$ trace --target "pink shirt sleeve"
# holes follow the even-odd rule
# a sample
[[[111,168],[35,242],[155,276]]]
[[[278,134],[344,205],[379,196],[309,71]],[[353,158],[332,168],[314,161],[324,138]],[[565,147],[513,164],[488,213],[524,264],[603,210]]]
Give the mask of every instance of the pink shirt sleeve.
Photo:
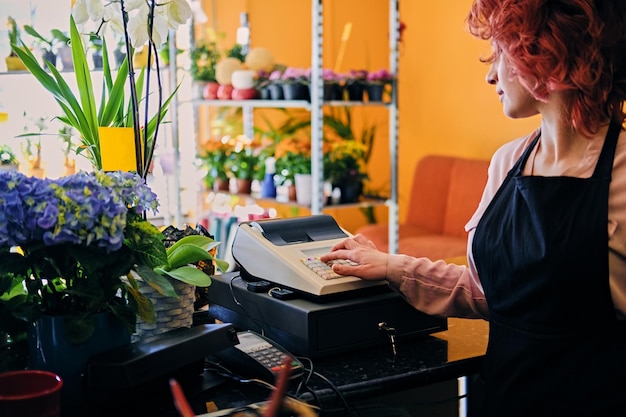
[[[472,252],[472,243],[475,230],[484,212],[509,171],[538,132],[536,131],[531,134],[506,144],[496,151],[490,162],[488,180],[481,199],[476,211],[465,227],[468,234],[468,266],[449,264],[441,260],[433,261],[426,258],[416,258],[404,255],[391,255],[389,259],[387,279],[391,288],[397,291],[412,305],[419,310],[429,314],[453,317],[480,318],[488,319],[488,311],[484,292],[475,265]],[[608,225],[609,283],[617,318],[626,319],[626,133],[622,132],[617,146],[610,188]],[[588,157],[577,167],[573,167],[570,176],[588,177],[593,173],[602,145],[602,140],[591,145]]]

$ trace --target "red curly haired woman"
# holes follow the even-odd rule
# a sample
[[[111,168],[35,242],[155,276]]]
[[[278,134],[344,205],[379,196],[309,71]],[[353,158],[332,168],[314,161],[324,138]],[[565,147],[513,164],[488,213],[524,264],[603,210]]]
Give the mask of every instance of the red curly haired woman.
[[[492,42],[493,50],[486,82],[494,87],[507,116],[519,119],[539,114],[542,120],[537,130],[502,146],[491,159],[488,182],[478,208],[465,227],[468,232],[468,267],[381,252],[359,234],[336,245],[322,260],[349,259],[359,264],[354,266],[336,264],[332,268],[339,274],[359,276],[363,279],[385,279],[415,307],[427,313],[463,317],[482,317],[490,321],[490,337],[482,374],[484,397],[478,410],[469,410],[477,416],[626,416],[626,134],[623,129],[626,88],[626,0],[475,0],[467,17],[471,34]]]

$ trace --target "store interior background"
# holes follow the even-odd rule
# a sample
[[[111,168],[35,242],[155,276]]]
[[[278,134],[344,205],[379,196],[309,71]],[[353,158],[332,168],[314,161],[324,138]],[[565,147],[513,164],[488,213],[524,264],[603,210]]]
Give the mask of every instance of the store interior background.
[[[440,154],[487,159],[503,143],[531,131],[539,122],[536,117],[524,120],[511,120],[504,116],[494,87],[486,84],[485,75],[489,67],[478,59],[489,53],[489,43],[472,38],[466,29],[465,19],[472,0],[438,1],[405,0],[400,2],[400,20],[406,25],[399,51],[399,156],[398,165],[400,222],[404,218],[414,166],[426,154]],[[240,13],[248,12],[252,47],[261,46],[269,49],[277,62],[288,66],[307,67],[311,66],[311,2],[307,0],[201,0],[208,19],[207,24],[194,26],[195,36],[201,36],[208,27],[225,34],[224,46],[233,46]],[[341,72],[356,69],[376,70],[389,67],[388,28],[388,0],[323,0],[324,22],[323,66],[334,68],[340,48],[342,33],[347,22],[352,22],[352,30],[340,68]],[[41,116],[51,117],[59,111],[50,94],[26,74],[19,75],[0,73],[0,112],[9,112],[9,121],[0,124],[0,143],[10,143],[19,154],[20,141],[13,136],[22,133],[25,123],[23,111],[30,117]],[[180,126],[181,184],[194,191],[189,185],[201,182],[194,164],[198,142],[205,138],[195,138],[193,106],[189,102],[190,76],[183,76],[179,99],[178,114]],[[370,109],[356,113],[356,122],[376,123],[378,127],[373,155],[368,167],[372,188],[383,190],[389,181],[388,117],[385,109]],[[4,23],[9,13],[24,13],[30,4],[38,3],[34,21],[26,22],[45,32],[54,27],[62,29],[69,26],[70,0],[48,0],[26,2],[22,0],[0,0],[0,18]],[[50,176],[55,176],[54,164],[62,164],[59,141],[45,139],[44,158]],[[5,26],[0,32],[0,56],[8,56],[8,38]],[[198,206],[194,195],[187,195],[182,205],[192,211]],[[171,152],[170,138],[165,137],[160,152]],[[180,49],[189,48],[185,36],[178,36]],[[172,190],[157,190],[161,199]]]

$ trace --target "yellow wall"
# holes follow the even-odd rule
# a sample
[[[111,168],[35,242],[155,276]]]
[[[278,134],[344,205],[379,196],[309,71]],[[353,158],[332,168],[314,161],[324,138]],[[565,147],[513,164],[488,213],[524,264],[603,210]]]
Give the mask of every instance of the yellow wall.
[[[400,214],[403,219],[414,164],[423,156],[432,153],[487,158],[502,144],[533,129],[539,122],[537,118],[525,120],[510,120],[504,116],[494,88],[485,83],[485,74],[488,67],[479,61],[480,56],[489,52],[488,44],[473,38],[465,29],[465,18],[472,0],[438,1],[400,0],[400,16],[406,26],[400,51],[399,98],[399,132]],[[248,11],[250,20],[252,46],[264,46],[272,51],[277,61],[286,65],[309,67],[311,52],[311,2],[303,0],[205,0],[205,9],[209,17],[209,25],[215,22],[217,30],[228,33],[228,42],[233,42],[240,11]],[[375,70],[388,66],[388,0],[324,0],[324,67],[334,67],[344,26],[349,20],[354,25],[340,71],[346,71],[353,67]],[[374,187],[384,187],[388,180],[387,120],[386,111],[366,110],[358,116],[379,125],[374,157],[370,162],[369,171]]]

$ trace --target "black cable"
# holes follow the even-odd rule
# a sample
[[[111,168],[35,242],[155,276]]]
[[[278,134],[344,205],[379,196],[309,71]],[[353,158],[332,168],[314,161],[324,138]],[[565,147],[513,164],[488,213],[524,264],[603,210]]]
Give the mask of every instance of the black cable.
[[[237,298],[235,294],[235,288],[233,282],[238,278],[242,279],[240,274],[232,277],[229,283],[230,293],[231,291],[231,296],[233,300],[241,309],[248,318],[258,326],[258,332],[263,335],[265,334],[264,328],[262,322],[252,317],[243,305]]]
[[[313,371],[313,374],[324,381],[333,390],[342,403],[347,414],[348,415],[352,415],[351,409],[355,411],[357,416],[360,416],[359,410],[350,405],[344,396],[334,384],[327,378],[321,374],[317,372]]]

